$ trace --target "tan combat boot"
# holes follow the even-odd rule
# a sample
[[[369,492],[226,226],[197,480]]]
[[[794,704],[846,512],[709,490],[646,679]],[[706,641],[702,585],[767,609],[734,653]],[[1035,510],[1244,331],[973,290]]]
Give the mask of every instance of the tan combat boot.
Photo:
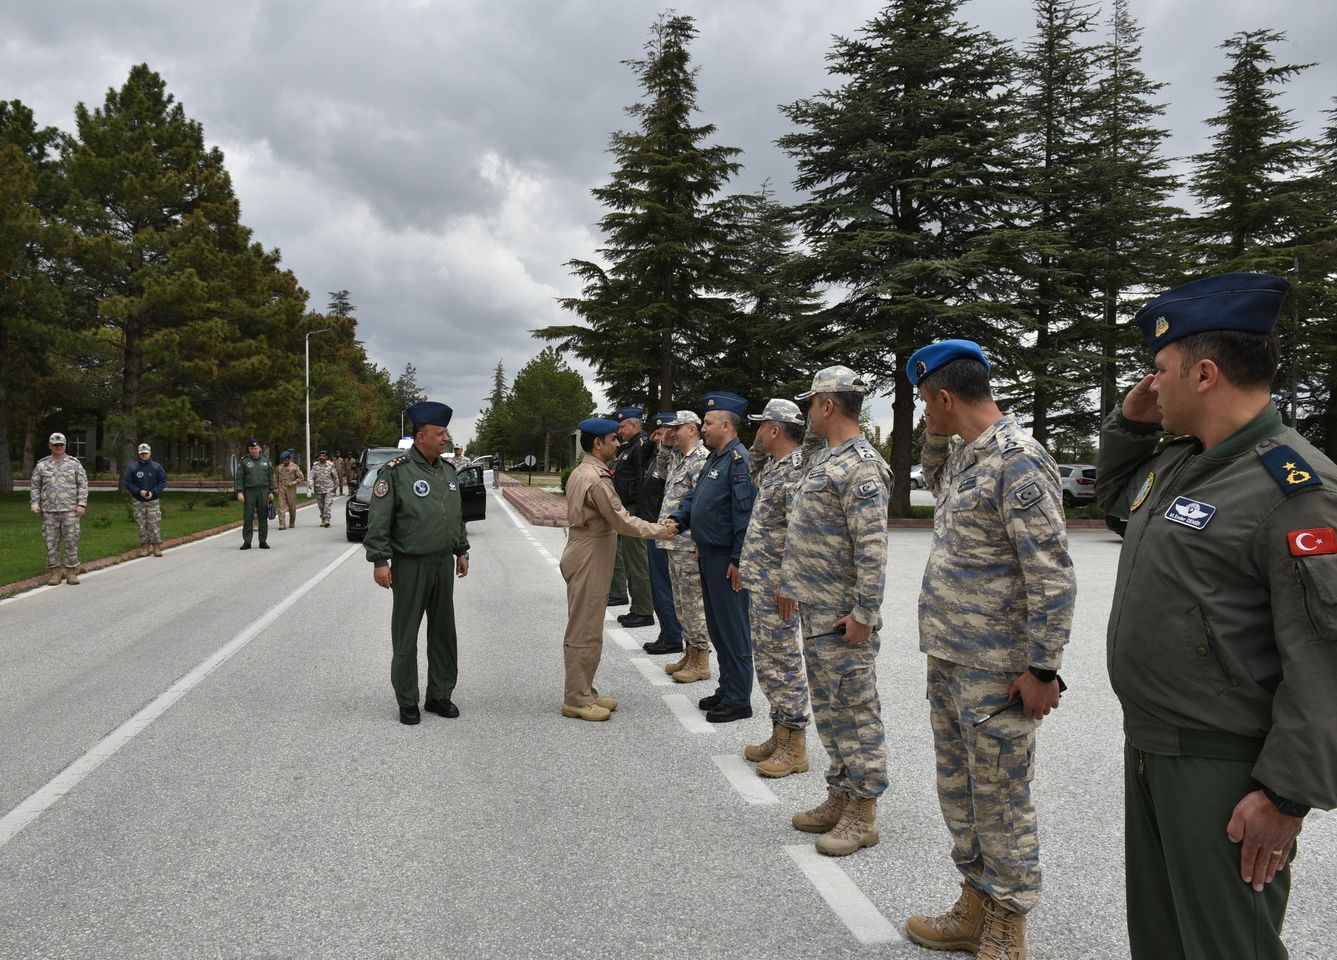
[[[987,898],[984,907],[983,929],[976,954],[977,960],[1026,960],[1025,937],[1026,920],[1024,916],[1008,910],[991,898]]]
[[[875,824],[876,798],[851,797],[847,802],[841,818],[834,828],[816,840],[817,851],[828,856],[847,856],[862,848],[877,844],[880,838]]]
[[[57,586],[62,582],[63,576],[63,570],[59,567],[52,567],[50,573],[47,583],[48,586]]]
[[[709,651],[693,648],[693,660],[681,670],[673,674],[674,682],[687,683],[709,680],[711,676]]]
[[[159,542],[152,545],[152,556],[160,558],[163,556],[161,543]]]
[[[794,815],[791,822],[795,829],[811,833],[827,833],[841,821],[848,799],[845,793],[829,785],[826,801],[814,808]]]
[[[791,730],[781,726],[783,740],[773,755],[757,765],[758,774],[765,777],[778,778],[797,773],[808,772],[809,764],[806,752],[806,732],[802,730]]]
[[[758,763],[769,758],[775,754],[779,746],[779,740],[785,728],[773,723],[771,734],[766,740],[759,744],[745,746],[744,755],[747,760],[754,763]]]
[[[79,585],[78,566],[66,567],[65,578],[66,583],[72,585]]]
[[[678,660],[671,663],[665,664],[664,669],[667,674],[674,675],[689,665],[695,656],[693,652],[695,648],[687,644],[682,655]]]
[[[607,710],[610,714],[618,709],[619,701],[610,697],[600,696],[596,694],[595,704]]]
[[[919,915],[911,916],[906,923],[906,931],[910,940],[923,947],[934,950],[976,952],[979,946],[984,922],[984,905],[986,896],[967,883],[963,883],[961,893],[954,905],[944,914],[934,917]]]
[[[611,711],[596,702],[584,707],[579,707],[563,704],[561,711],[563,717],[592,721],[605,721],[609,719]]]

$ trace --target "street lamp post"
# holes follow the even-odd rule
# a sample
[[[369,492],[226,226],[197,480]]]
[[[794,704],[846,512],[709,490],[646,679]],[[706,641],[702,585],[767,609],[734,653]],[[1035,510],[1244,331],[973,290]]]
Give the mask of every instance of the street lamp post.
[[[312,331],[308,331],[305,337],[305,440],[307,492],[308,497],[312,496],[313,490],[311,478],[311,445],[310,410],[310,336],[327,331],[331,328],[321,328]]]

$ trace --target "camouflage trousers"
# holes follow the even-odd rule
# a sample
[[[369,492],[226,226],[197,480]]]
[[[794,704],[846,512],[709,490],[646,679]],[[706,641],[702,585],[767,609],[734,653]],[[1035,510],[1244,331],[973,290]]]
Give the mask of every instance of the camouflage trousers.
[[[800,603],[799,611],[814,723],[831,762],[825,778],[830,786],[852,796],[871,799],[880,796],[888,786],[884,728],[881,717],[875,664],[881,636],[874,630],[866,644],[852,647],[830,631],[835,622],[849,613]]]
[[[64,556],[63,565],[67,567],[75,567],[79,566],[78,549],[80,534],[80,520],[76,512],[72,510],[57,512],[42,512],[43,536],[47,551],[47,561],[49,569],[62,566],[61,550],[62,542],[64,546]]]
[[[693,550],[667,550],[675,612],[681,625],[684,644],[703,650],[709,650],[710,645],[699,565]]]
[[[936,750],[937,784],[942,815],[952,836],[952,858],[965,880],[1013,912],[1024,914],[1038,904],[1041,884],[1036,814],[1031,792],[1038,721],[1025,716],[1016,707],[975,728],[973,723],[1008,703],[1007,691],[1014,675],[954,663],[931,656],[928,660],[927,696]]]
[[[138,537],[140,545],[159,544],[162,539],[160,531],[161,513],[161,502],[157,500],[146,501],[137,500],[132,503],[132,512],[138,527]]]
[[[336,493],[332,491],[321,492],[317,491],[316,496],[319,514],[322,522],[327,523],[331,520],[331,505]]]
[[[774,723],[792,729],[804,729],[808,722],[808,686],[802,650],[802,640],[797,617],[786,621],[780,617],[772,590],[758,589],[750,592],[750,616],[755,670],[758,682],[771,707],[771,717]]]

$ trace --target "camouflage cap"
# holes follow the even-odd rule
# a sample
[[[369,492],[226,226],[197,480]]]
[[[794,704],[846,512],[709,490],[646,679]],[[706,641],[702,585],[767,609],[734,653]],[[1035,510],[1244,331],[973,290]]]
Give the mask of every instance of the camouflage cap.
[[[53,432],[48,439],[48,445],[66,444],[66,438],[64,434],[59,432]]]
[[[851,369],[842,365],[834,365],[818,371],[814,376],[810,390],[797,395],[796,400],[805,400],[816,394],[827,393],[847,392],[868,393],[868,383]]]
[[[762,413],[757,415],[749,415],[747,419],[752,422],[769,421],[802,425],[804,421],[801,411],[797,404],[786,399],[774,398],[767,403]]]
[[[702,422],[700,416],[693,411],[689,410],[678,410],[671,425],[676,426],[687,424],[694,424],[700,426]]]

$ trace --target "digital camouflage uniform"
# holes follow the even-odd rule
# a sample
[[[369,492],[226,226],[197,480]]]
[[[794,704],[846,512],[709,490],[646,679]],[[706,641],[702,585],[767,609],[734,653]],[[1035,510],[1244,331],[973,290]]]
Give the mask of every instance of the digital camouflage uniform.
[[[1014,913],[1024,914],[1038,903],[1041,883],[1036,816],[1030,788],[1034,767],[1036,732],[1040,722],[1014,707],[976,728],[973,723],[1007,704],[1010,684],[1029,667],[1057,670],[1070,632],[1076,584],[1067,546],[1059,473],[1051,456],[1009,416],[1004,416],[972,442],[950,449],[947,436],[927,435],[922,456],[923,477],[936,498],[933,541],[919,597],[920,649],[928,655],[928,697],[937,758],[937,784],[942,813],[953,839],[953,858],[965,881]]]
[[[784,555],[787,518],[793,506],[804,471],[803,449],[797,448],[778,461],[769,461],[758,479],[758,489],[741,555],[740,574],[743,586],[750,594],[750,610],[756,677],[771,707],[771,718],[777,724],[797,731],[807,726],[808,690],[798,618],[785,621],[780,617],[775,596]]]
[[[295,516],[297,505],[297,487],[305,480],[302,471],[295,463],[290,460],[279,464],[276,470],[276,477],[279,499],[277,506],[279,529],[285,529],[287,525],[295,525]]]
[[[710,649],[699,567],[695,556],[696,548],[689,533],[683,532],[671,540],[659,541],[655,547],[667,551],[675,610],[682,628],[684,644],[702,651]],[[671,454],[665,482],[665,493],[658,519],[662,524],[679,508],[683,500],[695,487],[709,454],[703,442],[699,440],[686,455],[675,449]]]
[[[61,548],[64,547],[63,565],[67,568],[77,568],[79,564],[78,553],[80,534],[80,522],[76,508],[87,507],[89,489],[87,476],[82,464],[75,458],[67,454],[58,460],[52,456],[45,457],[36,464],[30,481],[30,505],[38,507],[41,512],[48,567],[55,570],[62,566]]]
[[[316,497],[322,525],[328,525],[331,518],[331,506],[339,484],[338,472],[333,462],[328,461],[322,462],[318,461],[312,468],[311,475],[312,488]]]
[[[875,663],[880,644],[879,633],[887,551],[887,510],[891,479],[887,464],[862,434],[813,454],[790,514],[780,575],[781,594],[798,601],[813,717],[831,763],[826,779],[833,789],[857,798],[877,798],[889,785]],[[851,647],[832,631],[835,622],[847,616],[873,628],[867,644]]]

